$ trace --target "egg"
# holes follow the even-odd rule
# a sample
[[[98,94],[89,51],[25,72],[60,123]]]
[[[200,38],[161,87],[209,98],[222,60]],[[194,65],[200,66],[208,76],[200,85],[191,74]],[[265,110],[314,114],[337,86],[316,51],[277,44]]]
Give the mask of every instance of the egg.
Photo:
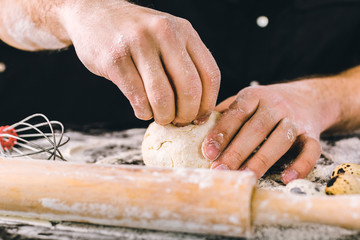
[[[333,178],[339,175],[343,174],[347,174],[356,175],[360,177],[360,165],[352,163],[345,163],[336,167],[333,171],[331,175],[331,178]]]
[[[352,194],[360,194],[360,178],[358,175],[346,174],[341,174],[331,178],[331,179],[327,184],[325,191],[327,195],[333,195]]]

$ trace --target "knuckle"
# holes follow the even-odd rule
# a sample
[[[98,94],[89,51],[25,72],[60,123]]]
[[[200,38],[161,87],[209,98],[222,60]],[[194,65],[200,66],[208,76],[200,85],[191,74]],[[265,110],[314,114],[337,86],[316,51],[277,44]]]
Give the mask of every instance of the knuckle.
[[[132,105],[133,107],[140,108],[147,106],[148,102],[147,98],[143,96],[140,96],[136,94],[128,94],[126,95],[128,99]]]
[[[135,47],[139,47],[146,41],[148,37],[147,29],[141,26],[137,26],[133,28],[129,34],[129,42],[130,40],[131,44],[137,46]]]
[[[286,101],[283,96],[282,94],[278,93],[274,92],[276,93],[273,93],[269,95],[269,99],[271,102],[273,106],[277,106],[279,108],[283,109],[287,108]]]
[[[258,111],[259,112],[259,116],[263,119],[264,119],[264,123],[269,123],[276,124],[280,122],[282,114],[281,113],[277,108],[275,108],[267,106],[261,106],[260,104]]]
[[[227,153],[227,155],[229,160],[236,163],[240,166],[245,159],[243,154],[238,151],[232,150]]]
[[[315,166],[316,160],[315,158],[305,158],[303,159],[304,169],[310,170]]]
[[[175,30],[175,26],[174,21],[172,16],[156,16],[151,22],[151,29],[157,34],[161,37],[166,39],[171,38],[174,36],[175,36],[176,31]]]
[[[208,139],[211,139],[209,140],[214,141],[220,144],[221,145],[222,145],[227,142],[228,142],[228,140],[226,136],[227,136],[225,132],[220,129],[216,129],[216,131],[215,129],[213,133],[212,131],[209,135]]]
[[[239,92],[236,97],[237,102],[240,102],[244,100],[245,98],[246,100],[246,97],[250,95],[251,96],[253,95],[253,91],[248,87],[245,88],[240,91]]]
[[[125,79],[122,77],[115,83],[122,92],[130,102],[135,102],[139,101],[143,98],[146,96],[142,96],[140,89],[136,86],[132,84],[127,81],[129,79]]]
[[[106,61],[108,64],[109,65],[116,65],[126,60],[126,59],[128,55],[128,51],[126,50],[122,50],[118,49],[120,50],[112,52],[108,55],[110,56],[106,56]]]
[[[295,142],[296,137],[297,133],[296,135],[296,130],[291,128],[288,128],[286,131],[286,135],[287,139],[292,143]]]
[[[219,68],[216,66],[215,65],[214,69],[209,70],[208,73],[209,85],[210,83],[211,88],[218,89],[220,88],[221,77],[221,73]]]
[[[230,104],[228,113],[234,117],[236,118],[240,118],[245,114],[247,114],[251,112],[251,110],[250,106],[245,103],[246,102],[240,101],[239,101],[237,97],[234,102],[231,104]]]
[[[112,43],[108,51],[104,51],[105,59],[112,65],[117,63],[126,58],[130,55],[130,51],[126,40],[121,35],[121,37]]]
[[[288,118],[284,118],[282,121],[283,124],[280,125],[284,128],[282,129],[292,129],[293,131],[297,131],[297,128],[296,123]]]
[[[181,95],[182,95],[186,98],[190,100],[197,100],[201,98],[202,92],[202,86],[199,84],[192,84],[192,85],[187,87],[184,89],[183,90]],[[189,102],[192,103],[194,102]]]
[[[254,156],[254,160],[259,164],[261,169],[266,169],[266,170],[270,168],[271,166],[271,165],[270,161],[266,155],[261,153],[262,152],[257,152]]]
[[[257,118],[259,119],[254,119],[249,121],[248,124],[250,128],[252,128],[253,131],[258,134],[263,135],[267,129],[266,127],[267,125],[265,119],[263,119]]]
[[[179,17],[178,16],[177,20],[180,24],[182,26],[186,28],[190,28],[191,29],[193,28],[191,23],[187,19]]]
[[[237,95],[234,102],[230,106],[230,108],[234,109],[238,108],[244,113],[249,113],[253,110],[253,106],[251,104],[247,104],[249,100],[250,101],[253,101],[254,99],[258,99],[258,97],[256,91],[254,91],[254,87],[249,87],[240,91]]]
[[[231,141],[232,137],[231,133],[227,130],[229,129],[222,129],[217,135],[218,136],[217,138],[219,139],[219,143],[229,143]],[[241,155],[239,152],[238,157],[241,157],[242,160],[242,153]]]
[[[295,141],[298,134],[296,125],[295,123],[291,121],[286,118],[282,120],[282,123],[284,123],[279,125],[279,126],[283,132],[285,132],[287,138],[290,142],[294,142]]]
[[[163,92],[154,92],[153,94],[149,96],[149,100],[154,108],[166,109],[172,104],[173,100],[173,95],[169,93]]]

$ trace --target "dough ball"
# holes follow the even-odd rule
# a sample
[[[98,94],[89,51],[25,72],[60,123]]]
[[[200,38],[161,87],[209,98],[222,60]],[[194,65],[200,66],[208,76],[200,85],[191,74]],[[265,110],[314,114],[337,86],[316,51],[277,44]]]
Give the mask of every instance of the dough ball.
[[[288,192],[296,194],[307,195],[325,195],[324,191],[322,188],[322,187],[315,183],[308,180],[302,179],[297,179],[292,181],[286,186],[285,191]]]
[[[190,125],[183,127],[177,127],[171,124],[164,126],[159,125],[154,122],[150,124],[146,131],[142,145],[142,154],[144,162],[147,166],[181,168],[210,168],[211,162],[203,157],[202,152],[202,143],[208,133],[214,126],[221,114],[217,112],[213,112],[207,122],[202,125]]]

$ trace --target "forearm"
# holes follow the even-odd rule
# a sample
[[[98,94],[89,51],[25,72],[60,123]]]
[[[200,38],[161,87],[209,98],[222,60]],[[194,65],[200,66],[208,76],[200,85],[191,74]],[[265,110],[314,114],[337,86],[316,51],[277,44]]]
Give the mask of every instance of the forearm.
[[[354,130],[360,128],[360,66],[357,66],[332,77],[328,79],[329,83],[327,87],[327,92],[329,92],[326,97],[330,97],[334,99],[338,102],[339,106],[339,110],[337,114],[338,115],[335,122],[326,129],[323,129],[328,132],[343,131]],[[327,116],[324,116],[325,119]]]
[[[325,132],[350,131],[360,128],[360,65],[335,75],[326,77],[316,78],[288,83],[294,89],[298,89],[298,91],[310,101],[310,108],[316,109],[313,112],[318,122],[319,132]]]
[[[61,23],[60,18],[62,8],[66,2],[66,0],[55,0],[51,1],[43,0],[0,0],[0,39],[6,43],[20,49],[31,51],[49,49],[59,49],[70,45],[71,41]]]

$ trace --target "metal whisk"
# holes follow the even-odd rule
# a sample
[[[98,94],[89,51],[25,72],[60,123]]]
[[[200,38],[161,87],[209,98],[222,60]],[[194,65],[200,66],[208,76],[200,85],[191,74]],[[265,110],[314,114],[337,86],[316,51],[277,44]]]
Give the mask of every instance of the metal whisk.
[[[64,133],[64,127],[62,123],[58,121],[50,121],[45,115],[37,113],[30,116],[14,124],[0,127],[0,156],[5,157],[21,157],[25,156],[27,157],[34,156],[37,158],[43,158],[44,156],[48,159],[57,159],[65,160],[59,149],[59,148],[67,143],[70,139]]]

